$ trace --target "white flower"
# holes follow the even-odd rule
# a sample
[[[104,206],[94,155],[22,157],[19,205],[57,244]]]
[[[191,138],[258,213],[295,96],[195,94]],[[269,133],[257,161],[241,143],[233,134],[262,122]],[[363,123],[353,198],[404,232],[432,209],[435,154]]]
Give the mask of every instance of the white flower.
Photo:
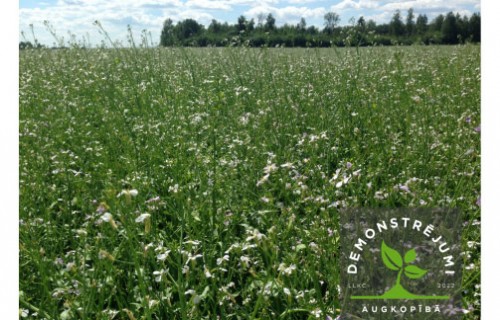
[[[315,316],[315,318],[320,318],[320,317],[322,313],[322,311],[318,308],[314,309],[316,310],[311,311],[311,314]]]
[[[204,273],[206,278],[211,278],[212,276],[212,275],[209,269],[205,266],[204,267]]]
[[[186,266],[189,262],[194,261],[196,261],[196,259],[201,258],[203,258],[203,255],[199,254],[195,255],[193,255],[190,253],[188,253],[188,258],[186,262]]]
[[[150,300],[148,303],[149,308],[151,308],[157,305],[158,305],[159,302],[156,300]]]
[[[124,189],[116,196],[118,197],[125,196],[130,198],[131,197],[136,197],[138,194],[138,190],[134,189],[128,190]]]
[[[258,229],[253,229],[253,231],[247,231],[250,235],[250,236],[246,238],[247,243],[248,242],[255,239],[258,241],[259,241],[266,236],[260,232]]]
[[[155,282],[161,282],[163,275],[165,272],[164,268],[159,271],[154,271],[153,274],[155,277]]]
[[[261,178],[257,183],[256,185],[257,187],[263,184],[268,181],[270,174],[267,174]]]
[[[135,220],[135,222],[139,223],[143,223],[146,219],[149,219],[151,215],[148,213],[144,213],[142,214],[138,217]]]
[[[113,216],[109,212],[105,212],[100,218],[103,222],[109,222],[113,220]]]
[[[216,262],[218,264],[216,265],[220,265],[224,262],[222,261],[229,261],[229,257],[228,255],[224,255],[223,258],[218,258]]]
[[[283,164],[280,166],[283,168],[291,168],[295,167],[293,165],[293,163],[288,162]]]
[[[383,191],[376,191],[374,197],[375,199],[382,200],[386,199],[388,197],[388,193],[384,193]]]
[[[158,259],[156,260],[162,261],[166,260],[166,259],[168,256],[170,252],[170,250],[167,250],[166,252],[159,254],[158,254],[156,258]]]
[[[29,315],[29,310],[27,309],[21,309],[21,317],[24,318],[28,317]]]
[[[296,265],[294,264],[289,265],[291,266],[285,267],[287,266],[283,263],[281,263],[278,268],[278,272],[279,270],[281,274],[288,275],[288,276],[292,274],[295,269],[296,271]]]
[[[268,165],[264,168],[264,173],[268,174],[273,172],[277,170],[278,169],[276,165],[273,163],[272,163]]]

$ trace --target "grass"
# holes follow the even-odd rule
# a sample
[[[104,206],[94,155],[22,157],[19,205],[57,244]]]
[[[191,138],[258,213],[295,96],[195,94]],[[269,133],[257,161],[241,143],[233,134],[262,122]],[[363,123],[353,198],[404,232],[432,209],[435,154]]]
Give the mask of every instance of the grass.
[[[458,207],[464,216],[463,239],[464,262],[463,299],[468,319],[480,318],[480,209],[477,203],[480,193],[480,47],[470,45],[442,47],[406,47],[347,49],[255,49],[245,48],[169,49],[149,48],[113,49],[27,50],[20,53],[20,309],[34,319],[215,319],[312,319],[317,315],[335,317],[339,313],[338,210],[344,207]]]

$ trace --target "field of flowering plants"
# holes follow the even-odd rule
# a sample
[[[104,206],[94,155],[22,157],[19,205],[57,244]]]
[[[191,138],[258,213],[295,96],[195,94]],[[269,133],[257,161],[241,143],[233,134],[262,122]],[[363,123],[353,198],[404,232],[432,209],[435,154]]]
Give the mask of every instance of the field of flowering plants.
[[[339,292],[339,210],[348,207],[457,207],[462,213],[463,305],[467,320],[480,318],[480,46],[459,46],[321,49],[243,48],[170,49],[150,48],[111,49],[25,50],[20,53],[20,169],[19,273],[20,281],[20,318],[36,319],[336,319],[340,313]]]

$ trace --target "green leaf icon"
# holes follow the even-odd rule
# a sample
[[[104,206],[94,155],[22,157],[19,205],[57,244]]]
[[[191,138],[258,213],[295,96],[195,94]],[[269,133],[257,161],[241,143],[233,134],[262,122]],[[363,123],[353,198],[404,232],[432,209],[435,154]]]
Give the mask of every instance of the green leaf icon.
[[[423,277],[427,272],[427,270],[424,270],[414,265],[409,265],[405,267],[404,272],[407,277],[411,279],[417,279]]]
[[[384,263],[389,269],[397,271],[401,269],[403,265],[403,260],[400,254],[395,250],[386,245],[384,241],[382,241],[381,254],[382,252],[382,259]]]
[[[416,253],[415,249],[411,249],[405,254],[404,258],[404,262],[407,264],[411,263],[412,262],[416,259]]]

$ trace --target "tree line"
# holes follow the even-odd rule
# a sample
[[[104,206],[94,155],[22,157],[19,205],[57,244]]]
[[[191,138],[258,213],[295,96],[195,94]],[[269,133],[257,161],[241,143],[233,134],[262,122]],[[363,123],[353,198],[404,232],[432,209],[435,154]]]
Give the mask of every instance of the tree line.
[[[171,19],[165,19],[160,38],[160,46],[218,46],[245,45],[253,47],[270,46],[300,47],[359,46],[386,45],[441,44],[480,43],[481,20],[479,12],[469,16],[451,12],[439,15],[430,22],[425,14],[416,15],[413,9],[409,9],[404,18],[399,10],[394,13],[390,22],[385,24],[378,24],[372,20],[366,21],[364,17],[350,19],[348,25],[340,26],[340,16],[332,11],[324,15],[324,27],[321,29],[314,26],[308,26],[306,21],[303,17],[296,25],[288,24],[281,26],[276,26],[276,18],[271,14],[258,16],[257,21],[240,16],[235,24],[223,23],[213,19],[207,28],[193,19],[186,19],[174,24]]]

